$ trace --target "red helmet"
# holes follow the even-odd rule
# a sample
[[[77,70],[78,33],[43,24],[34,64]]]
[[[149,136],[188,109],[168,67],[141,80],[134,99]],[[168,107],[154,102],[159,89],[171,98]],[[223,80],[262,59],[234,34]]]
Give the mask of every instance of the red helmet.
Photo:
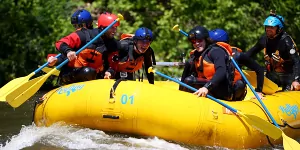
[[[102,27],[106,27],[110,25],[112,22],[118,18],[116,15],[111,13],[105,12],[106,13],[102,13],[98,18],[98,28]],[[120,25],[120,21],[119,21],[112,26],[116,27]]]

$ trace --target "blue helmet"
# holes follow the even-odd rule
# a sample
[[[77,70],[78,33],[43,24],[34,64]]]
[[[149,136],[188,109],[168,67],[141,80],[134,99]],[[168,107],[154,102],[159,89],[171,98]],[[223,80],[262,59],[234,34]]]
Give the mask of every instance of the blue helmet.
[[[284,18],[282,16],[278,15],[269,15],[271,16],[267,17],[263,25],[266,26],[270,26],[274,27],[278,26],[280,30],[281,29],[284,27]]]
[[[142,28],[137,29],[133,38],[135,40],[144,40],[153,41],[153,34],[151,30],[145,27],[140,27]]]
[[[80,9],[82,10],[77,10],[71,17],[71,24],[76,25],[86,25],[87,27],[92,25],[93,20],[91,15],[90,12],[84,9]]]
[[[229,41],[229,37],[226,31],[222,29],[216,29],[209,31],[209,37],[215,42],[223,42],[228,43]]]

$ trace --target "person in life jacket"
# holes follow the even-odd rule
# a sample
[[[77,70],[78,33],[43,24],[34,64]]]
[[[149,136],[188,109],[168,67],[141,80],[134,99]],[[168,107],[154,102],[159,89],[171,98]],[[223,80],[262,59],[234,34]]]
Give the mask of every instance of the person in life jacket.
[[[114,56],[118,55],[118,52],[120,48],[120,42],[117,40],[116,40],[114,36],[116,35],[117,29],[117,28],[120,24],[120,22],[118,22],[105,33],[100,37],[103,39],[105,46],[107,49],[107,54],[106,52],[103,58],[106,61],[104,62],[108,62],[105,67],[109,69],[109,72],[105,72],[104,78],[110,78],[115,76],[115,72],[113,68],[112,67],[118,62],[116,61],[111,61],[118,58]],[[107,12],[103,12],[98,18],[98,23],[97,23],[99,31],[98,29],[98,31],[99,33],[112,23],[113,21],[117,19],[117,16],[114,14]]]
[[[205,84],[197,90],[194,94],[205,97],[208,94],[220,99],[227,100],[241,100],[245,97],[246,93],[246,87],[245,83],[241,80],[241,76],[239,74],[230,60],[230,56],[232,56],[232,50],[229,44],[222,42],[218,42],[214,43],[209,37],[209,33],[207,29],[201,26],[197,26],[188,33],[188,37],[189,41],[193,44],[194,50],[190,53],[192,60],[194,64],[194,75],[196,75],[197,79],[201,81],[206,80]]]
[[[112,55],[117,52],[120,46],[119,42],[114,38],[115,33],[116,35],[117,28],[120,24],[120,22],[117,22],[117,23],[102,35],[101,38],[103,41],[105,45],[106,49],[106,53],[104,53],[102,59],[103,57],[104,62],[108,62],[109,63],[104,63],[104,67],[106,71],[105,74],[97,74],[97,78],[112,78],[110,77],[114,74],[114,70],[109,66],[111,65],[108,61],[108,57]],[[104,12],[99,15],[97,25],[98,28],[92,30],[96,33],[98,34],[113,22],[117,17],[116,15],[108,12]],[[57,58],[50,57],[48,58],[48,62],[53,64],[57,64],[63,60],[64,59],[63,55],[62,57],[58,58],[58,62],[56,63],[52,61],[56,59]],[[92,15],[86,15],[87,17],[85,18],[89,18],[92,19],[91,16]],[[76,22],[73,25],[76,27],[78,27],[77,25],[75,26]],[[82,19],[85,20],[89,20],[87,19]],[[91,29],[92,29],[92,27],[88,28]]]
[[[199,62],[199,58],[203,52],[205,47],[204,43],[192,43],[194,50],[190,52],[190,54],[189,58],[185,63],[183,72],[181,78],[181,82],[183,82],[193,87],[198,88],[203,87],[208,81],[207,79],[202,77],[202,75],[198,74],[196,70],[196,62]],[[211,43],[211,40],[208,39],[208,34],[207,29],[203,27],[198,26],[196,27],[189,32],[192,33],[199,33],[196,38],[200,40],[204,39],[205,41],[205,43]],[[183,86],[179,85],[179,90],[189,92],[194,92],[188,89]]]
[[[69,59],[69,63],[62,67],[60,74],[60,78],[63,84],[70,84],[70,83],[86,81],[96,79],[98,74],[104,74],[104,72],[109,72],[105,74],[112,74],[109,69],[105,67],[108,62],[103,60],[103,56],[104,56],[107,50],[103,38],[99,38],[76,56],[76,51],[85,45],[91,40],[98,35],[100,29],[93,29],[92,24],[92,18],[89,12],[84,10],[78,10],[71,16],[71,23],[77,28],[76,31],[65,37],[56,42],[55,46],[58,51],[63,55]],[[115,24],[116,26],[119,24]]]
[[[243,65],[256,72],[257,78],[257,87],[255,90],[261,99],[264,99],[263,96],[262,92],[264,80],[264,68],[261,66],[255,61],[242,52],[242,50],[236,47],[231,46],[233,54],[233,57],[239,65]],[[210,39],[214,42],[222,42],[229,43],[229,38],[228,34],[225,30],[221,29],[215,29],[209,31],[209,35]]]
[[[83,27],[83,26],[89,29],[93,29],[93,25],[92,22],[93,20],[91,15],[90,12],[84,9],[82,9],[79,13],[78,15],[79,21],[73,20],[72,19],[75,19],[77,14],[79,10],[78,10],[71,16],[71,23],[75,29],[75,32],[78,29]],[[47,59],[47,60],[49,63],[48,67],[49,66],[56,66],[58,65],[66,59],[67,59],[67,57],[63,55],[59,56],[61,57],[55,58],[56,54],[48,54]]]
[[[258,42],[251,48],[247,52],[248,57],[253,57],[263,49],[264,49],[264,53],[265,63],[267,71],[266,76],[268,78],[281,87],[283,91],[296,90],[300,90],[299,80],[299,71],[300,67],[299,60],[299,53],[295,43],[290,35],[284,31],[284,19],[281,15],[276,15],[275,11],[271,10],[270,15],[266,19],[263,25],[265,26],[265,35],[261,36]]]
[[[115,78],[118,79],[122,77],[123,78],[131,80],[135,80],[134,73],[140,69],[144,67],[149,83],[154,84],[154,74],[152,73],[148,73],[148,68],[152,66],[153,61],[155,65],[155,60],[154,53],[153,49],[150,46],[153,40],[153,34],[151,30],[145,27],[140,27],[142,28],[137,29],[134,35],[130,34],[123,34],[120,41],[120,46],[121,44],[117,58],[113,59],[117,60],[113,68],[117,71],[116,72]]]

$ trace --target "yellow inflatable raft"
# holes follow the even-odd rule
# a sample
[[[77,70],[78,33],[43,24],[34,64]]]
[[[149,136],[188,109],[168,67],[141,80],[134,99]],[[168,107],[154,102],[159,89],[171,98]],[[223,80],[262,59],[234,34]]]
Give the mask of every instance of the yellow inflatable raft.
[[[207,98],[198,98],[194,95],[190,93],[179,91],[176,83],[166,81],[162,82],[157,82],[153,85],[144,82],[126,81],[117,82],[113,80],[96,80],[72,84],[50,91],[41,98],[41,102],[37,104],[35,110],[34,121],[39,126],[48,126],[54,123],[63,121],[68,124],[75,124],[84,127],[119,133],[144,136],[156,136],[160,138],[186,144],[197,145],[218,146],[232,148],[256,148],[273,144],[282,144],[282,138],[276,140],[270,139],[268,142],[268,137],[255,129],[242,119],[234,114],[224,107],[217,103]],[[268,95],[264,101],[270,112],[286,135],[293,138],[300,137],[300,131],[294,128],[300,128],[300,118],[299,114],[300,96],[300,92],[280,92],[272,95]],[[234,102],[222,101],[237,109],[248,114],[253,114],[267,121],[270,121],[257,99]]]

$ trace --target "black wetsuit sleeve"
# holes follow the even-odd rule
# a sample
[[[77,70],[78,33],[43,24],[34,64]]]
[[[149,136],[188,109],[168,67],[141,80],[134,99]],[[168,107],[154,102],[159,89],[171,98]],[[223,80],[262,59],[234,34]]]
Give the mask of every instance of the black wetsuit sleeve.
[[[148,68],[152,66],[152,55],[153,51],[151,47],[149,47],[149,48],[145,54],[144,57],[145,73],[146,71],[147,78],[150,84],[154,84],[154,75],[151,71],[151,73],[148,73]]]
[[[240,53],[239,58],[239,62],[237,63],[242,64],[244,65],[250,69],[255,71],[256,72],[257,80],[257,85],[256,92],[262,92],[263,85],[264,81],[264,67],[261,66],[255,61],[249,57],[244,53]]]
[[[74,32],[65,37],[64,37],[55,43],[55,46],[58,51],[64,55],[67,56],[67,53],[71,51],[74,51],[78,49],[84,45],[81,45],[86,43],[86,37],[84,31],[86,29],[82,29],[82,30]]]
[[[125,40],[121,40],[123,41],[119,41],[119,47],[118,45],[119,54],[119,58],[120,62],[126,62],[128,59],[129,53],[128,55],[129,51],[129,47],[130,43],[129,42],[131,41]]]
[[[192,75],[194,71],[195,73],[196,71],[195,72],[194,61],[195,56],[193,54],[185,63],[182,75],[181,76],[181,82],[184,82],[187,77]],[[184,87],[180,85],[179,86],[179,90],[185,89],[184,88]]]
[[[110,73],[113,78],[115,74],[115,70],[111,68],[108,60],[108,51],[104,51],[102,55],[103,64],[104,70],[105,72],[109,72]]]
[[[194,58],[189,58],[185,63],[183,71],[181,78],[181,81],[184,82],[184,79],[189,76],[193,74],[191,73],[195,70],[193,70],[194,66],[193,68],[194,64]]]
[[[67,57],[63,55],[60,55],[57,59],[57,63],[56,61],[55,66],[57,66],[62,63],[66,58],[67,60]]]
[[[256,44],[246,52],[246,54],[248,57],[252,57],[256,56],[256,54],[260,52],[260,51],[264,49],[264,45],[265,41],[266,40],[264,36],[262,36]]]
[[[225,51],[220,48],[214,48],[216,49],[212,49],[209,53],[209,58],[213,61],[215,69],[215,73],[210,81],[203,86],[205,87],[209,90],[213,87],[217,85],[223,80],[226,78],[226,55]]]
[[[285,49],[290,56],[291,59],[294,65],[293,66],[293,81],[299,81],[299,74],[300,76],[299,71],[300,67],[299,56],[298,52],[295,50],[297,49],[296,46],[290,36],[288,36],[283,40],[285,40],[285,44],[286,48]]]

